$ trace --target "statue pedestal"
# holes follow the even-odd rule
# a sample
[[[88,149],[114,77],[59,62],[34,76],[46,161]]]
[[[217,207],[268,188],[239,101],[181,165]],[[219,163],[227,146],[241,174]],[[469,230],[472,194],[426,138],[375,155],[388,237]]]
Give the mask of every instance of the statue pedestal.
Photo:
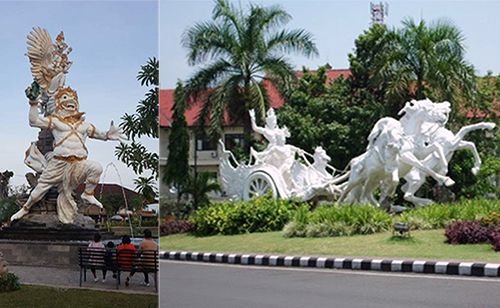
[[[42,200],[33,206],[28,214],[22,218],[11,223],[11,225],[0,230],[0,239],[25,240],[58,241],[88,241],[92,239],[95,233],[101,233],[103,239],[108,239],[113,237],[113,232],[102,232],[96,228],[96,223],[92,218],[79,214],[75,219],[75,224],[62,224],[59,220],[57,214],[57,196],[58,194],[56,189],[51,189]],[[25,199],[20,201],[24,203]]]

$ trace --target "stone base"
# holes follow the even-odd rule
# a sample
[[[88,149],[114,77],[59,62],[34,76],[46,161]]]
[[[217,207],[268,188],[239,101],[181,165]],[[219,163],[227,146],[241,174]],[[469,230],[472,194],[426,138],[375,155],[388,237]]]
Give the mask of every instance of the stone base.
[[[0,239],[20,240],[31,241],[89,241],[93,239],[94,235],[99,232],[101,235],[103,240],[113,238],[113,232],[101,232],[97,229],[92,229],[72,228],[71,225],[65,225],[65,227],[58,229],[53,228],[33,227],[28,228],[16,227],[7,227],[0,230]]]
[[[0,239],[0,249],[9,265],[30,266],[59,267],[65,267],[78,268],[78,248],[87,246],[89,242],[59,242],[37,241],[32,241],[10,240]]]
[[[74,224],[62,224],[59,220],[57,215],[53,213],[29,213],[23,217],[19,220],[13,221],[10,226],[12,228],[40,228],[59,229],[63,230],[74,229],[95,229],[95,221],[90,217],[79,214],[76,216]]]

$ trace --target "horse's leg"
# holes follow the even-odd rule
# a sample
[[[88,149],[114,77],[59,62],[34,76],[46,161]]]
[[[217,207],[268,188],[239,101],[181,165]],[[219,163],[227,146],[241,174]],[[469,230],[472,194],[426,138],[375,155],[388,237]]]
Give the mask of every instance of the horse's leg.
[[[475,162],[475,166],[474,166],[471,171],[475,176],[478,172],[480,168],[482,162],[478,152],[474,143],[469,141],[460,141],[458,145],[457,149],[467,149],[471,151],[474,157]]]
[[[454,184],[455,183],[451,178],[439,174],[433,170],[422,164],[420,160],[411,152],[407,151],[406,151],[402,153],[401,154],[400,158],[402,162],[412,166],[418,169],[431,176],[435,179],[440,183],[444,183],[446,186],[450,186]]]
[[[405,179],[407,183],[403,189],[404,195],[404,199],[412,203],[417,207],[421,207],[426,206],[433,203],[433,201],[429,199],[417,197],[414,195],[425,182],[425,174],[417,170],[412,171],[412,172],[417,172],[419,176],[415,178],[412,176],[411,171],[408,175]]]
[[[428,148],[431,152],[431,154],[428,154],[437,157],[438,160],[439,158],[440,167],[439,171],[440,170],[446,171],[442,173],[446,174],[447,172],[448,166],[448,162],[445,155],[443,146],[435,142],[428,147]],[[426,162],[427,157],[423,160],[423,165],[428,166],[427,161]]]
[[[399,182],[395,182],[391,180],[387,179],[386,179],[382,185],[381,188],[381,194],[379,200],[379,204],[384,208],[389,208],[390,206],[390,197],[393,196],[396,190],[397,186]]]
[[[462,140],[469,132],[480,129],[486,129],[490,130],[494,128],[497,124],[490,122],[483,122],[479,123],[465,126],[461,128],[457,134],[455,134],[455,139],[454,137],[453,143],[455,146],[459,144]]]
[[[377,187],[379,186],[380,182],[379,180],[371,178],[369,178],[365,183],[362,190],[362,194],[360,198],[361,203],[368,203],[374,205],[374,206],[379,207],[380,205],[376,199],[374,198],[373,194]]]

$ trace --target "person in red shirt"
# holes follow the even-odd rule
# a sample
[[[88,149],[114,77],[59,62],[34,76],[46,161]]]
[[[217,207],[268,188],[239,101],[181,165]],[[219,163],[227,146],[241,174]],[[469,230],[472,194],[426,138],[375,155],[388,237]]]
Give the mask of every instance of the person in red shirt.
[[[136,256],[135,247],[132,243],[131,245],[131,240],[129,236],[126,235],[122,237],[122,243],[117,246],[118,254],[118,266],[123,269],[127,270],[131,270],[134,264],[134,263]],[[128,286],[128,281],[125,282],[126,286]]]

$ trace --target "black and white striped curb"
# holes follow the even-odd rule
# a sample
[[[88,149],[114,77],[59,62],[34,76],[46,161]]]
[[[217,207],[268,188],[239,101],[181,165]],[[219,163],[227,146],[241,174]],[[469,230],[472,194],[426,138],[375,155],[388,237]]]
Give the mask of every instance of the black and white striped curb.
[[[162,251],[159,258],[171,260],[190,261],[233,264],[286,267],[299,267],[320,268],[341,269],[382,271],[391,272],[407,272],[437,274],[455,275],[478,276],[500,277],[500,264],[492,263],[455,262],[437,261],[399,260],[375,259],[345,258],[310,257],[261,255],[215,253]]]

